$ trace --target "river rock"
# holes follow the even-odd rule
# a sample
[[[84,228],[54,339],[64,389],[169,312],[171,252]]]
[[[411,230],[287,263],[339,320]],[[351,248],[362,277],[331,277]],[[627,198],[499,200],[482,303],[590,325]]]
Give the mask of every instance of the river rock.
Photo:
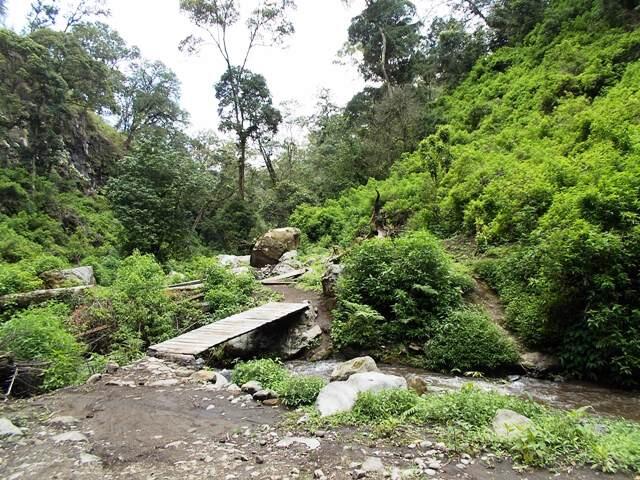
[[[227,255],[218,255],[217,259],[222,266],[226,266],[231,268],[232,270],[244,267],[248,267],[250,263],[250,255],[243,256]]]
[[[542,375],[558,371],[560,368],[560,363],[557,357],[540,352],[525,352],[521,358],[521,364],[523,368],[533,375]]]
[[[364,471],[368,473],[383,473],[385,469],[384,465],[381,459],[377,457],[367,457],[364,461],[361,468]]]
[[[17,427],[8,419],[3,416],[0,420],[0,438],[10,436],[22,436],[24,432]]]
[[[190,375],[189,380],[192,383],[216,383],[216,372],[211,371],[207,370],[200,370]]]
[[[415,391],[419,395],[425,394],[428,390],[429,385],[426,380],[422,377],[415,374],[411,374],[406,377],[408,389]]]
[[[505,409],[498,409],[492,423],[493,432],[499,439],[511,439],[516,438],[523,434],[533,423],[530,419],[511,410]]]
[[[81,422],[77,418],[70,416],[57,416],[48,420],[46,424],[58,427],[70,427]]]
[[[252,395],[264,389],[262,386],[259,382],[255,381],[249,381],[242,385],[241,388],[242,391]]]
[[[71,431],[56,435],[52,438],[55,443],[60,443],[67,442],[71,443],[80,442],[85,442],[88,440],[85,435],[77,431]]]
[[[369,356],[355,358],[339,364],[335,367],[331,375],[331,381],[340,380],[347,380],[352,374],[367,372],[378,372],[379,370],[373,358]]]
[[[270,230],[258,239],[252,250],[250,258],[250,266],[257,268],[261,268],[270,265],[276,265],[284,253],[297,249],[300,242],[301,231],[296,228],[287,227]]]
[[[291,446],[296,443],[304,445],[310,450],[314,450],[320,447],[320,441],[315,438],[297,437],[285,437],[276,444],[276,447],[281,448],[287,448]]]
[[[323,417],[342,412],[350,411],[353,407],[360,392],[371,391],[375,392],[381,390],[398,388],[407,389],[407,381],[402,377],[384,374],[379,372],[366,372],[351,375],[347,381],[338,381],[332,382],[325,386],[320,392],[316,401],[316,406]]]
[[[253,394],[253,399],[258,401],[262,401],[263,402],[267,400],[279,398],[276,392],[270,389],[263,389],[259,391],[258,391]]]
[[[47,288],[58,288],[66,286],[70,283],[74,286],[79,285],[95,285],[96,283],[93,268],[92,266],[82,266],[74,268],[62,270],[53,270],[42,273],[41,276]]]

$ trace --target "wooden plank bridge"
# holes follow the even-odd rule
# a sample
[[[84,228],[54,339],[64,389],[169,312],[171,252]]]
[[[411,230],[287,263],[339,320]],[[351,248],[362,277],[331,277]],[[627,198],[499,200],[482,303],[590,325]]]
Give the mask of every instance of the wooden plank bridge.
[[[199,355],[213,347],[245,334],[249,333],[261,327],[294,314],[300,314],[310,307],[308,303],[268,303],[266,304],[226,318],[202,327],[161,343],[151,346],[149,350],[158,354]]]

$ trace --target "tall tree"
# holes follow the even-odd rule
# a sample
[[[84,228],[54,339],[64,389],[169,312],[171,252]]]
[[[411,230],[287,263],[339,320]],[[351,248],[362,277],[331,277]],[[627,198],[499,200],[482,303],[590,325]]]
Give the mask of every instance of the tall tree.
[[[62,31],[66,32],[75,26],[92,19],[109,16],[111,12],[105,6],[105,0],[76,0],[75,2],[67,4],[67,8],[62,10],[59,5],[58,0],[36,0],[32,2],[30,11],[27,18],[27,30],[32,32],[42,28],[49,28],[59,25]]]
[[[416,18],[416,9],[413,3],[407,0],[367,0],[365,9],[357,16],[352,19],[348,32],[350,45],[360,50],[362,54],[362,62],[359,68],[366,80],[382,80],[388,90],[394,85],[410,82],[415,72],[416,61],[419,55],[422,38],[420,32],[421,24]]]
[[[238,62],[231,57],[229,42],[229,32],[240,20],[240,2],[236,0],[181,0],[180,7],[215,47],[225,62],[226,70],[216,88],[216,95],[222,95],[226,103],[218,109],[226,112],[226,118],[221,125],[222,130],[232,131],[236,134],[238,151],[238,188],[240,197],[244,199],[245,189],[245,173],[247,141],[255,132],[247,132],[244,125],[248,121],[246,107],[249,101],[242,97],[242,93],[250,84],[254,74],[246,75],[247,63],[251,53],[256,46],[274,46],[282,43],[286,37],[293,33],[294,29],[288,15],[295,6],[294,0],[259,0],[256,7],[251,12],[246,20],[248,35],[247,44]],[[205,42],[204,38],[192,35],[181,42],[181,48],[194,53]]]
[[[221,121],[220,126],[221,130],[235,133],[238,142],[239,158],[239,195],[244,198],[246,155],[248,141],[253,138],[261,148],[265,146],[269,136],[275,134],[282,119],[280,112],[272,104],[272,99],[264,77],[245,69],[240,73],[240,67],[233,67],[224,73],[215,87],[216,97],[219,103],[218,111]],[[269,156],[264,156],[272,180],[275,180],[275,172]]]
[[[129,147],[140,132],[157,127],[167,129],[184,122],[187,114],[179,107],[180,84],[174,72],[161,62],[149,62],[143,61],[132,65],[131,73],[125,81],[124,87],[120,99],[120,115],[117,127],[126,133],[126,146]]]

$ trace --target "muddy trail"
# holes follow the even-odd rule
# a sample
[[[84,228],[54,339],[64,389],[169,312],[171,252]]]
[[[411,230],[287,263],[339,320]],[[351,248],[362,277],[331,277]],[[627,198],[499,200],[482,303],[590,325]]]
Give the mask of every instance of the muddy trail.
[[[0,440],[0,478],[9,480],[28,479],[241,479],[322,479],[381,478],[492,479],[573,479],[594,480],[603,476],[586,468],[558,473],[546,471],[521,471],[514,469],[508,460],[502,461],[489,454],[473,457],[454,454],[423,432],[416,431],[403,440],[373,440],[366,432],[345,428],[333,431],[314,431],[290,419],[290,413],[282,407],[265,406],[240,391],[238,387],[221,380],[212,384],[206,373],[154,358],[146,358],[93,383],[26,400],[14,401],[0,406],[0,416],[8,417],[24,434]],[[614,475],[611,479],[633,478],[625,475]]]

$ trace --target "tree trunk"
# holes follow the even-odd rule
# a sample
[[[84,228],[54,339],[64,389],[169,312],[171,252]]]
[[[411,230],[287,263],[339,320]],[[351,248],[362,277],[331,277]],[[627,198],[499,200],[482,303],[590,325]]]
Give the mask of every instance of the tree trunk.
[[[238,192],[241,200],[245,200],[245,174],[246,154],[247,138],[241,138],[239,144],[239,149],[238,176]]]
[[[269,154],[263,146],[262,141],[258,140],[258,145],[268,171],[271,181],[274,186],[277,184],[277,175]]]
[[[80,294],[85,290],[93,287],[93,285],[83,285],[74,287],[31,291],[32,292],[10,294],[0,297],[0,309],[11,306],[24,307],[34,304],[42,303],[51,300],[64,300],[71,299]]]
[[[382,38],[381,66],[385,84],[389,93],[391,92],[391,85],[387,70],[387,38],[385,33],[382,27],[378,27],[380,34]]]

